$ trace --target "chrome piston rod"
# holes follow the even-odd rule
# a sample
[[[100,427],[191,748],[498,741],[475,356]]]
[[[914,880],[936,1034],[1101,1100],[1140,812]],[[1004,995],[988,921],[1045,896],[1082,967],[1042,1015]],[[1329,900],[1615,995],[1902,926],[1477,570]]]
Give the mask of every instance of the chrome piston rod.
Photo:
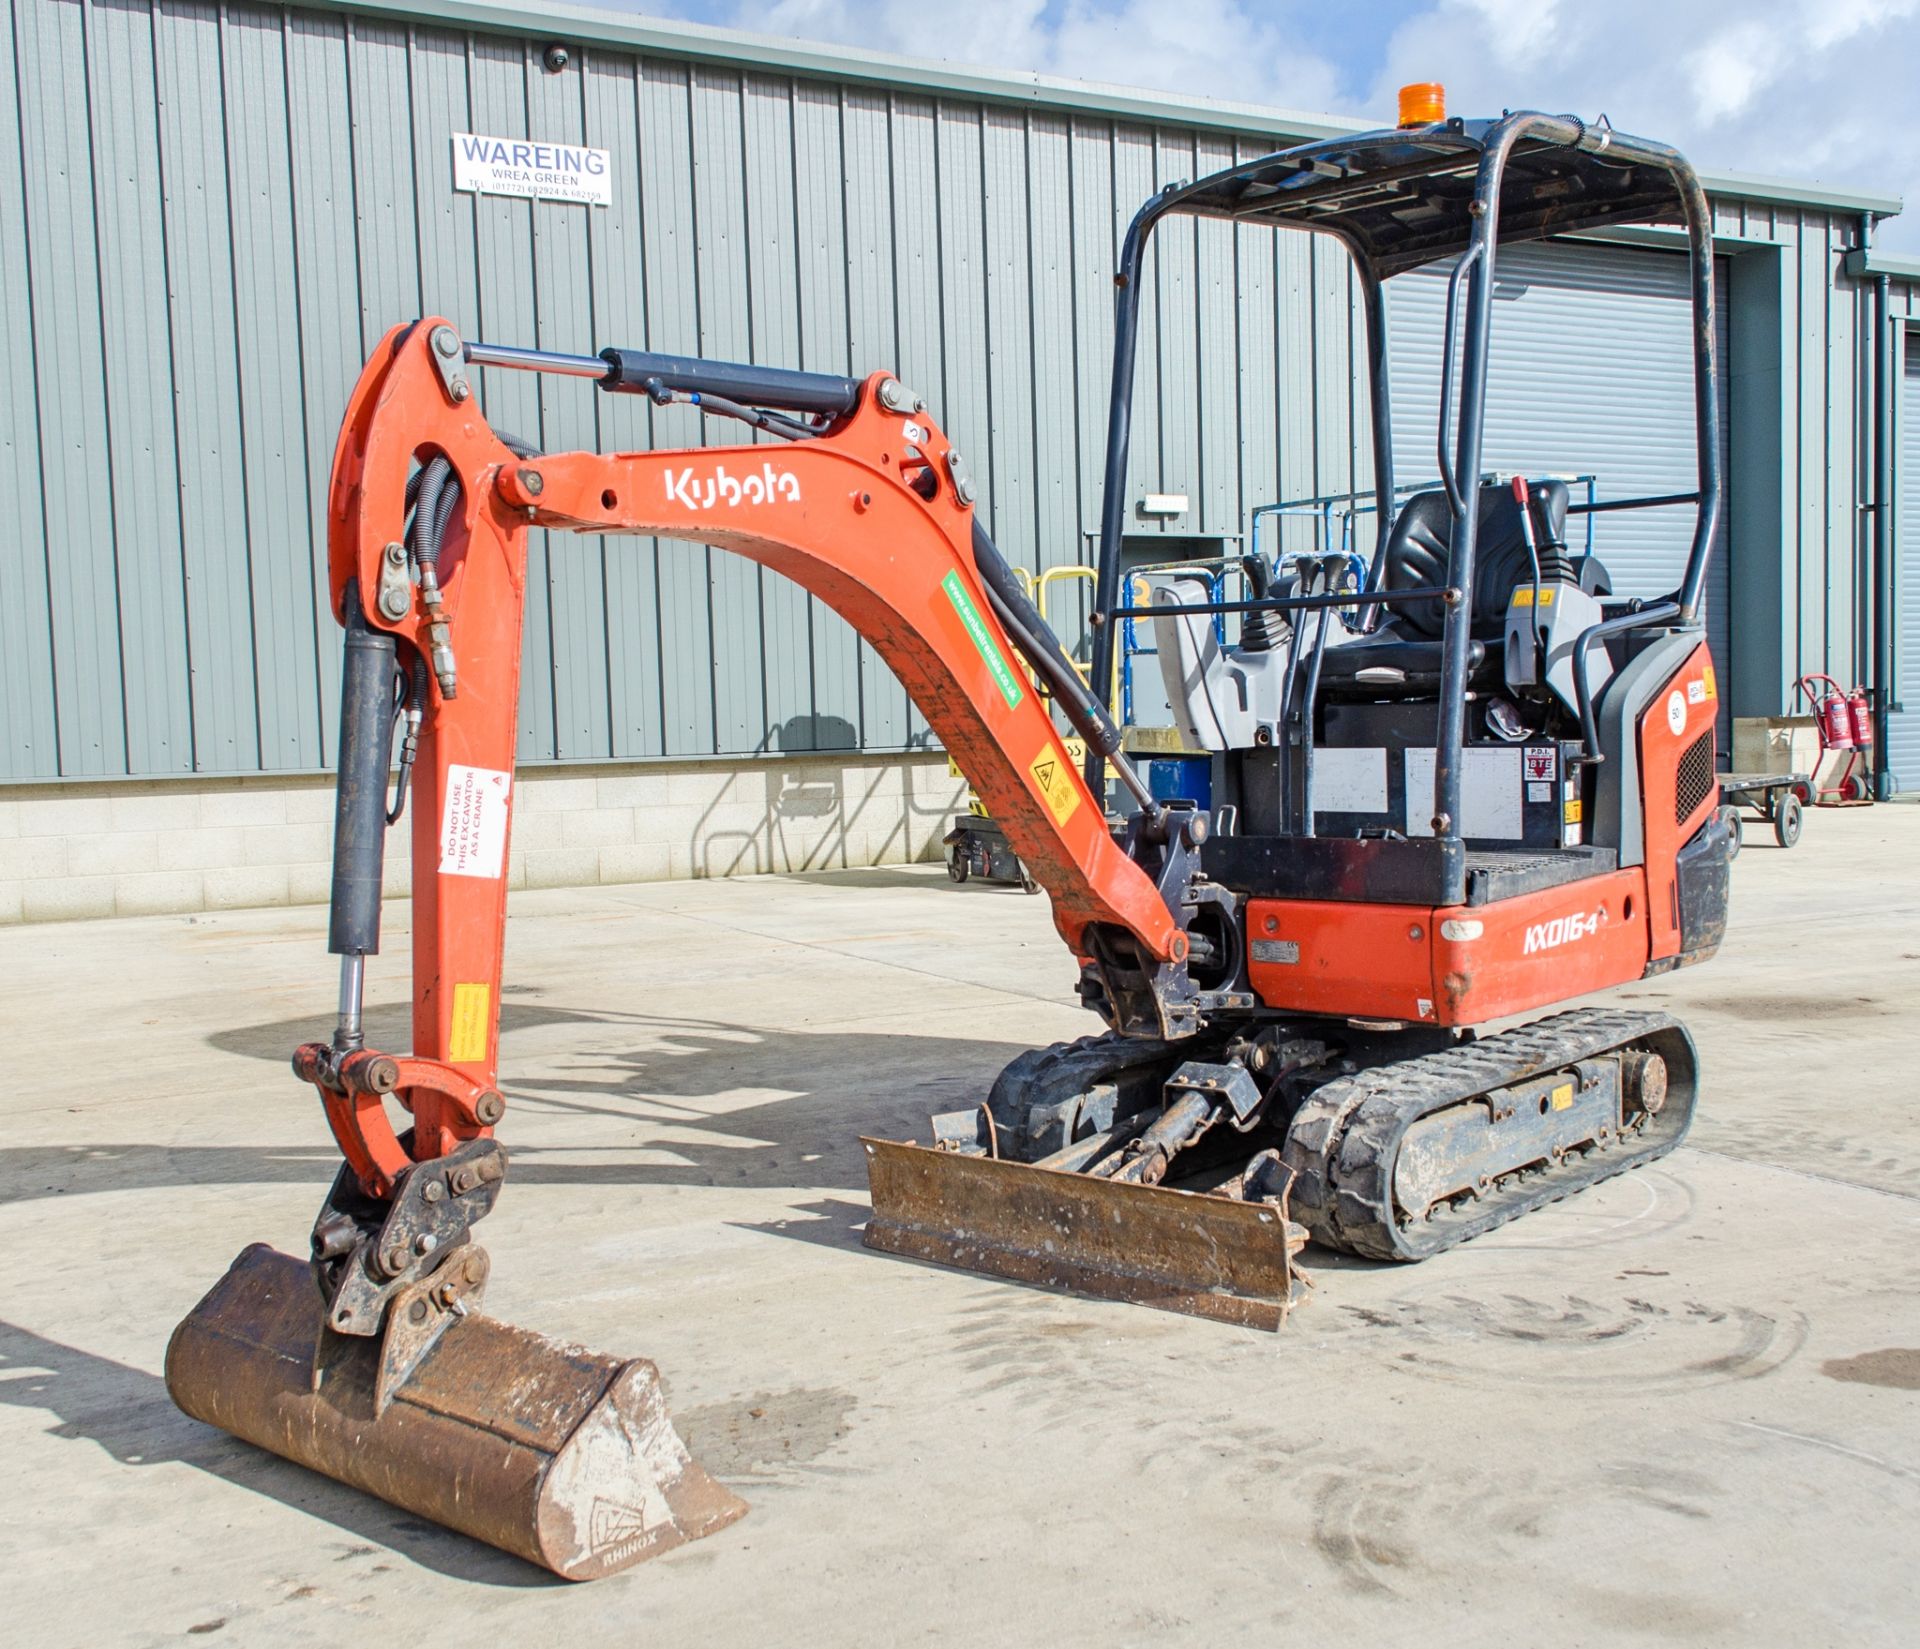
[[[470,365],[529,371],[599,380],[607,379],[614,370],[609,362],[600,356],[584,356],[468,341],[464,346],[465,358]]]

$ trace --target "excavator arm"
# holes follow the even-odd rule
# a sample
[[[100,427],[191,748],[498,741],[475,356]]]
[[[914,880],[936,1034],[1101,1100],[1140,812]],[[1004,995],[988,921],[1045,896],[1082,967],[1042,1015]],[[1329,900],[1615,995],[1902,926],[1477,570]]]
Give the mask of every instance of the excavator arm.
[[[693,1461],[672,1429],[652,1364],[599,1357],[477,1315],[490,1267],[471,1230],[492,1208],[506,1174],[497,1049],[529,530],[678,538],[726,549],[788,576],[838,612],[889,664],[1051,896],[1056,927],[1082,964],[1082,996],[1124,1034],[1175,1039],[1199,1030],[1208,1000],[1187,970],[1208,948],[1194,916],[1210,895],[1193,877],[1205,815],[1154,800],[1118,753],[1119,737],[975,520],[965,464],[913,394],[884,372],[860,381],[610,350],[602,357],[561,357],[467,343],[442,319],[390,331],[355,385],[337,444],[327,507],[333,609],[345,632],[329,948],[342,959],[334,1037],[296,1050],[294,1071],[316,1089],[345,1161],[319,1211],[307,1263],[255,1244],[177,1329],[166,1359],[170,1392],[188,1414],[576,1579],[603,1574],[724,1525],[746,1508]],[[785,440],[697,450],[543,455],[488,426],[472,390],[475,363],[561,372],[734,417]],[[368,1047],[362,1017],[366,959],[379,951],[386,831],[411,808],[413,1026],[409,1053]],[[1055,709],[1112,762],[1142,804],[1121,845],[1054,726]]]
[[[1143,1030],[1178,1034],[1190,994],[1179,892],[1155,878],[1179,853],[1122,849],[1085,784],[999,615],[1007,606],[981,569],[996,553],[976,525],[964,464],[915,398],[884,372],[856,386],[851,408],[787,443],[630,453],[531,455],[492,431],[472,394],[461,345],[447,322],[429,319],[387,334],[353,392],[336,452],[329,504],[330,573],[335,611],[349,635],[343,704],[332,947],[343,956],[343,1036],[302,1051],[301,1074],[320,1085],[337,1139],[364,1188],[384,1198],[413,1161],[446,1155],[498,1120],[497,1033],[529,529],[687,539],[731,551],[791,578],[839,613],[888,663],[1050,895],[1059,934],[1087,965],[1145,972],[1160,1003]],[[354,1044],[360,957],[378,950],[379,861],[392,737],[391,683],[398,675],[419,723],[412,781],[414,1023],[412,1056],[371,1058]],[[413,1139],[403,1148],[380,1102],[396,1090],[413,1111]],[[411,509],[437,512],[430,553],[402,531]],[[415,478],[443,459],[432,495]],[[356,693],[356,646],[370,658]],[[713,382],[745,370],[714,363]],[[1135,832],[1151,848],[1155,815]],[[1162,837],[1182,825],[1158,815]]]

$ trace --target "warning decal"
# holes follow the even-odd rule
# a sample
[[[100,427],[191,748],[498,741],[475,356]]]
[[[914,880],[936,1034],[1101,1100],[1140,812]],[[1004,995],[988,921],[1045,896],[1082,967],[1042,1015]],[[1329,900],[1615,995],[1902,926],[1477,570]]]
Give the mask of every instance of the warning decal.
[[[502,875],[508,824],[508,800],[511,783],[511,772],[450,763],[446,797],[441,820],[440,874],[496,879]]]
[[[489,1027],[490,985],[484,982],[472,983],[456,983],[453,988],[451,1018],[447,1048],[447,1059],[453,1063],[482,1062],[486,1059]]]
[[[1067,762],[1055,746],[1049,742],[1030,763],[1029,771],[1038,792],[1049,808],[1057,824],[1065,825],[1080,805],[1081,791]]]

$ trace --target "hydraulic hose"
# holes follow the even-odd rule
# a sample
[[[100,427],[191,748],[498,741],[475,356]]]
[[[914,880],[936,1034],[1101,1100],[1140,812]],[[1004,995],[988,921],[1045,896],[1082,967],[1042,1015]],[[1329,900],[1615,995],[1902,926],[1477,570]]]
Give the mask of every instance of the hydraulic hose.
[[[995,614],[1024,658],[1046,684],[1049,692],[1080,736],[1106,757],[1121,750],[1122,732],[1071,663],[1059,641],[1025,593],[977,518],[973,526],[973,545],[976,563]]]

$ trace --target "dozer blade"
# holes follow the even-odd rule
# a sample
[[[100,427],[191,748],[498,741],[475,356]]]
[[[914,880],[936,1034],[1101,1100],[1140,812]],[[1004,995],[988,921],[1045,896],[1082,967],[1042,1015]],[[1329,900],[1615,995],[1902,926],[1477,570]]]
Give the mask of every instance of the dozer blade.
[[[282,1456],[577,1581],[598,1578],[721,1528],[748,1508],[692,1459],[670,1421],[654,1364],[603,1356],[472,1313],[452,1323],[374,1416],[379,1339],[329,1335],[316,1365],[323,1301],[307,1264],[263,1245],[252,1245],[175,1331],[166,1358],[166,1381],[174,1401],[187,1414]]]
[[[1252,1201],[1108,1179],[900,1142],[865,1139],[873,1212],[864,1237],[868,1247],[964,1269],[1264,1329],[1277,1329],[1300,1298],[1305,1277],[1292,1263],[1307,1234],[1287,1219],[1284,1202]]]

